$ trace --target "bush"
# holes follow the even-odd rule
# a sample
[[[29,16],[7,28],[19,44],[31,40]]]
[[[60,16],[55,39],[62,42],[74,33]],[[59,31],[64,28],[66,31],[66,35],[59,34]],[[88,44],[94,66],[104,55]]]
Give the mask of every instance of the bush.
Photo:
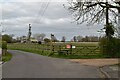
[[[46,39],[45,37],[44,42],[47,43],[51,42],[51,40],[47,38]]]
[[[12,41],[12,37],[10,35],[4,34],[6,35],[2,35],[2,41],[6,41],[7,43],[11,43]]]
[[[6,41],[2,41],[2,54],[5,55],[6,55],[7,51],[7,42]]]
[[[42,44],[42,42],[40,41],[38,41],[38,44]]]
[[[7,42],[6,41],[2,41],[2,49],[7,49]]]
[[[120,57],[120,39],[115,38],[111,38],[109,41],[106,37],[102,37],[104,38],[101,38],[99,45],[100,45],[101,53],[103,53],[103,55],[107,56],[105,57],[110,57],[115,58],[116,56],[116,58]]]

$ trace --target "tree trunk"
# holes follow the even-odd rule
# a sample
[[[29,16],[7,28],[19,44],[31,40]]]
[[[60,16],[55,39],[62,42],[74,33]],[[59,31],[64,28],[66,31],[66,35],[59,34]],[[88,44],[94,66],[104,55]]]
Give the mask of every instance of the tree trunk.
[[[109,16],[108,9],[109,9],[107,0],[106,1],[106,29],[105,34],[106,32],[106,36],[109,40],[110,37],[108,29],[109,25]]]
[[[5,56],[7,52],[7,49],[2,49],[2,55]]]
[[[118,37],[120,40],[120,10],[118,8]]]

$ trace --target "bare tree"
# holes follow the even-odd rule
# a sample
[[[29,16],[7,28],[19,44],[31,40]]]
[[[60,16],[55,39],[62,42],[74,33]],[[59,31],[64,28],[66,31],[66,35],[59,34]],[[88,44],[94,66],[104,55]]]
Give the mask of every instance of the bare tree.
[[[82,38],[82,36],[77,36],[77,40],[78,42],[82,41],[83,36]]]
[[[91,23],[95,24],[93,23],[103,23],[106,19],[106,27],[105,29],[107,30],[107,28],[109,25],[109,23],[118,23],[119,25],[117,17],[118,18],[120,19],[120,1],[109,0],[109,3],[107,0],[103,2],[104,1],[98,0],[77,0],[75,1],[71,0],[73,1],[69,2],[70,6],[68,8],[72,13],[75,18],[75,22],[76,20],[78,24],[85,23],[83,22]],[[105,31],[107,35],[107,32],[109,32],[109,31]],[[120,37],[120,32],[118,32],[119,34]],[[108,16],[113,15],[110,17]],[[117,26],[119,27],[120,27],[120,26]]]
[[[74,43],[75,42],[77,42],[77,37],[75,35],[73,38]]]
[[[39,41],[43,41],[45,36],[47,36],[43,33],[39,34],[37,33],[32,36]]]
[[[66,41],[66,37],[64,36],[63,35],[61,42],[65,42]]]

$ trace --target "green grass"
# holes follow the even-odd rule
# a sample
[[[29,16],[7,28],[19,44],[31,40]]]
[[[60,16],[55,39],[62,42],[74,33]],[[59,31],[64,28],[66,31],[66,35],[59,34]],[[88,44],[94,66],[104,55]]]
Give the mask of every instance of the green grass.
[[[86,42],[88,43],[83,42],[79,42],[75,43],[75,42],[70,43],[66,42],[68,43],[52,43],[53,46],[54,44],[54,52],[56,53],[52,53],[51,45],[49,44],[41,44],[43,45],[35,44],[30,44],[20,43],[16,43],[8,44],[8,49],[16,50],[20,50],[28,52],[30,52],[46,56],[48,56],[60,58],[72,59],[87,58],[101,58],[105,57],[101,54],[100,53],[98,48],[97,50],[96,48],[95,53],[90,53],[90,50],[92,50],[92,47],[83,49],[84,50],[80,50],[80,47],[89,46],[98,46],[98,42]],[[59,48],[64,49],[65,49],[65,48],[67,44],[71,44],[75,46],[76,46],[76,48],[72,50],[72,53],[74,54],[68,55],[59,55],[57,52],[61,49]]]
[[[101,55],[96,55],[90,56],[82,55],[84,56],[78,55],[52,55],[51,57],[61,58],[66,59],[94,59],[92,58],[96,59],[101,58],[105,58]]]
[[[6,55],[2,55],[2,60],[3,62],[7,62],[7,61],[11,60],[12,56],[13,55],[7,52]]]

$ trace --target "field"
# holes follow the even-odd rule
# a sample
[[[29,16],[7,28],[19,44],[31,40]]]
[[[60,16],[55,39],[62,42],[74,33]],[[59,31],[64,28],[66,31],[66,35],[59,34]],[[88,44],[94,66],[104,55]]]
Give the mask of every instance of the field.
[[[8,44],[8,49],[19,50],[30,52],[36,53],[41,55],[54,57],[65,58],[103,58],[103,56],[100,52],[100,48],[99,47],[98,42],[68,42],[64,43],[59,42],[55,43],[43,44],[29,43],[30,44],[26,43],[14,43]],[[72,47],[70,48],[65,47],[68,45],[72,45]]]

